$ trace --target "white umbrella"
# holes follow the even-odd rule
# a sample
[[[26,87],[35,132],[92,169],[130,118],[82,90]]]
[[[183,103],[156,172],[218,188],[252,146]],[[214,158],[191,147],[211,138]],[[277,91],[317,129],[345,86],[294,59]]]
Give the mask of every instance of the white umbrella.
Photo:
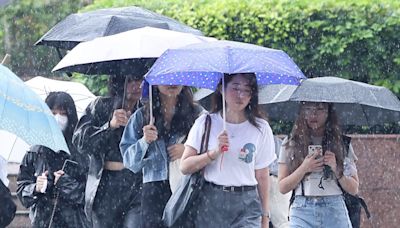
[[[142,65],[143,63],[139,61],[133,61],[139,59],[150,59],[154,61],[157,58],[165,51],[170,48],[176,48],[191,44],[214,41],[217,39],[202,36],[151,27],[145,27],[109,36],[97,38],[91,41],[83,42],[78,45],[74,48],[54,67],[53,71],[60,71],[79,72],[89,74],[106,74],[113,70],[118,71],[120,66],[130,67],[134,67],[135,64]],[[128,64],[122,64],[120,63],[128,60]]]
[[[0,156],[9,162],[13,162],[20,163],[27,150],[28,150],[30,146],[24,141],[20,138],[13,134],[6,131],[0,130]]]
[[[74,101],[77,110],[78,118],[81,117],[88,104],[97,97],[92,93],[89,90],[86,86],[80,83],[67,81],[55,80],[39,76],[37,76],[25,82],[26,86],[27,85],[44,100],[50,92],[61,91],[66,92],[71,95]]]

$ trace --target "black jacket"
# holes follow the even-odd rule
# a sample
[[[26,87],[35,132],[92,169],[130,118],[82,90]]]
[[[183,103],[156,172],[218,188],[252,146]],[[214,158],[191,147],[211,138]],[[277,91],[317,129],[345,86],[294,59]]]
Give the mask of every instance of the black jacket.
[[[73,136],[73,143],[81,154],[90,154],[90,160],[87,183],[86,182],[85,203],[85,211],[88,218],[92,218],[92,207],[100,181],[102,175],[106,154],[112,152],[120,153],[119,145],[123,131],[123,127],[116,129],[111,129],[109,126],[109,122],[115,109],[115,105],[116,101],[110,97],[99,97],[87,107],[84,114],[79,121]],[[138,174],[135,182],[138,186],[142,183],[141,174]]]
[[[12,199],[11,194],[8,188],[4,185],[2,181],[0,179],[0,228],[6,227],[6,226],[10,224],[13,219],[15,215],[16,210],[16,206]]]
[[[34,227],[48,227],[55,203],[57,200],[56,210],[52,227],[89,227],[83,210],[84,202],[84,191],[86,179],[84,168],[73,177],[65,173],[54,186],[54,172],[61,170],[64,160],[71,157],[64,152],[55,152],[43,146],[33,146],[26,154],[21,162],[20,169],[17,179],[17,194],[23,206],[30,209],[30,218]],[[35,191],[37,176],[41,175],[44,171],[48,171],[48,181],[47,188],[45,193],[39,193]],[[58,199],[56,199],[58,194]]]

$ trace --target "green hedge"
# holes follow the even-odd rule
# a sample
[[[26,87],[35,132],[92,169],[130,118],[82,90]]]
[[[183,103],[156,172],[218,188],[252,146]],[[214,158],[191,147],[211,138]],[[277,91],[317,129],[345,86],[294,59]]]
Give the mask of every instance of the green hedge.
[[[331,1],[299,0],[295,1],[237,0],[194,0],[190,1],[168,0],[159,1],[125,0],[120,1],[98,0],[83,10],[90,10],[107,7],[116,7],[136,5],[167,15],[202,31],[206,35],[224,39],[247,42],[284,50],[290,55],[308,77],[325,76],[337,76],[369,83],[386,86],[400,97],[400,1]],[[400,125],[388,125],[371,128],[361,127],[349,127],[345,132],[352,133],[400,133]],[[288,133],[292,127],[290,123],[277,122],[272,124],[275,133]]]
[[[338,76],[387,87],[400,96],[400,1],[385,0],[379,1],[365,0],[251,0],[98,0],[81,10],[82,5],[91,2],[86,0],[45,1],[25,0],[15,0],[11,5],[0,10],[0,58],[7,52],[12,54],[12,68],[20,75],[34,75],[38,74],[49,75],[51,70],[58,61],[52,48],[44,47],[32,47],[33,43],[57,22],[76,10],[85,11],[109,7],[117,7],[137,5],[167,15],[202,31],[206,35],[222,39],[242,41],[284,50],[290,55],[308,77],[323,76]],[[79,74],[76,79],[85,82],[91,90],[99,94],[105,93],[105,77],[92,80]],[[375,131],[389,133],[400,132],[399,125]],[[355,129],[362,133],[365,129]]]
[[[43,35],[55,24],[71,13],[77,12],[83,5],[81,0],[62,0],[64,1],[52,0],[41,1],[35,0],[14,0],[8,5],[0,9],[0,60],[7,53],[11,54],[11,61],[10,66],[15,73],[20,76],[50,75],[51,70],[57,63],[60,60],[54,48],[42,46],[34,46],[34,43]]]
[[[84,10],[92,10],[98,8],[138,5],[162,13],[203,31],[205,35],[226,39],[247,42],[284,50],[290,55],[301,68],[307,77],[326,76],[337,76],[380,85],[384,85],[400,96],[400,1],[321,1],[299,0],[295,1],[237,0],[220,0],[216,1],[200,0],[185,1],[171,0],[156,1],[130,0],[113,1],[109,0],[98,0]]]

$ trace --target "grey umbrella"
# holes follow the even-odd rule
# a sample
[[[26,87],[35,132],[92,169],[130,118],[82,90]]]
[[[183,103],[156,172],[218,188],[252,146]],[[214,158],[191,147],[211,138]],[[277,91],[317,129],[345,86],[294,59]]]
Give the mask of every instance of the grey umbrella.
[[[337,111],[340,122],[344,125],[348,125],[371,126],[379,124],[400,122],[400,101],[391,91],[386,88],[382,87],[336,77],[321,77],[303,80],[300,86],[286,85],[270,85],[259,88],[259,102],[267,112],[269,119],[273,120],[294,121],[298,114],[299,105],[301,101],[322,102],[334,103],[334,106]],[[201,89],[194,93],[194,99],[200,102],[206,109],[210,109],[211,96],[212,90]]]
[[[261,102],[259,103],[265,104],[269,117],[276,120],[286,120],[293,121],[297,117],[299,105],[301,101],[334,103],[334,107],[337,111],[338,116],[341,124],[346,125],[372,126],[379,124],[400,122],[400,101],[391,91],[386,88],[382,87],[336,77],[319,77],[305,80],[296,89],[288,88],[273,94],[268,96],[264,96],[260,92]]]
[[[63,20],[58,23],[37,41],[35,45],[46,45],[66,49],[71,49],[81,42],[91,40],[95,38],[115,34],[122,32],[147,26],[172,30],[182,32],[192,33],[198,35],[203,35],[200,31],[183,24],[173,19],[139,7],[132,6],[132,7],[113,8],[103,9],[82,13],[71,14]]]

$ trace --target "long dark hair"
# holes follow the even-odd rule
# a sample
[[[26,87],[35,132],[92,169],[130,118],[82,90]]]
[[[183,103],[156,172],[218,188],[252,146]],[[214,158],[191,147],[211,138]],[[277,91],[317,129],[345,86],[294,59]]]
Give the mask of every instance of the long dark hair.
[[[301,164],[305,158],[308,154],[308,147],[311,143],[311,133],[306,120],[306,115],[303,107],[305,103],[303,102],[299,110],[299,114],[296,120],[289,137],[287,142],[283,146],[288,151],[287,155],[288,155],[286,163],[288,166],[290,173],[294,172]],[[337,116],[332,104],[330,102],[328,105],[328,116],[325,123],[325,130],[322,142],[323,151],[329,150],[335,153],[336,161],[339,173],[343,173],[343,165],[345,145],[342,139],[342,132],[339,125]]]
[[[59,109],[65,111],[67,115],[68,121],[66,129],[64,129],[63,133],[67,143],[69,146],[72,145],[72,137],[73,133],[78,121],[77,113],[76,108],[74,102],[72,98],[68,93],[64,92],[50,92],[47,97],[46,96],[45,102],[51,110],[52,109]]]
[[[108,96],[112,98],[113,98],[113,110],[123,108],[122,106],[123,100],[126,84],[136,80],[141,80],[143,79],[143,75],[131,74],[129,75],[111,75],[108,80],[108,84],[107,86],[108,92]]]
[[[195,120],[198,116],[198,111],[196,105],[193,100],[193,94],[190,88],[184,86],[181,91],[177,98],[178,100],[175,108],[176,111],[174,115],[170,124],[170,129],[167,129],[164,124],[164,119],[163,115],[161,111],[161,98],[159,89],[155,87],[152,89],[153,105],[153,113],[155,120],[155,125],[158,131],[159,136],[162,138],[168,137],[172,134],[177,133],[187,135]],[[146,102],[143,110],[145,118],[146,124],[149,122],[149,110],[150,112],[149,102]]]
[[[265,115],[259,107],[258,88],[255,74],[251,73],[242,73],[240,74],[234,74],[230,75],[228,74],[224,74],[225,86],[225,91],[228,84],[234,77],[238,75],[242,75],[246,77],[249,81],[251,90],[251,98],[249,103],[245,109],[245,113],[246,117],[251,124],[259,129],[259,123],[257,123],[256,118],[266,119]],[[222,81],[218,84],[218,88],[212,96],[211,107],[211,113],[216,113],[222,110],[223,107],[221,89],[222,85]]]

